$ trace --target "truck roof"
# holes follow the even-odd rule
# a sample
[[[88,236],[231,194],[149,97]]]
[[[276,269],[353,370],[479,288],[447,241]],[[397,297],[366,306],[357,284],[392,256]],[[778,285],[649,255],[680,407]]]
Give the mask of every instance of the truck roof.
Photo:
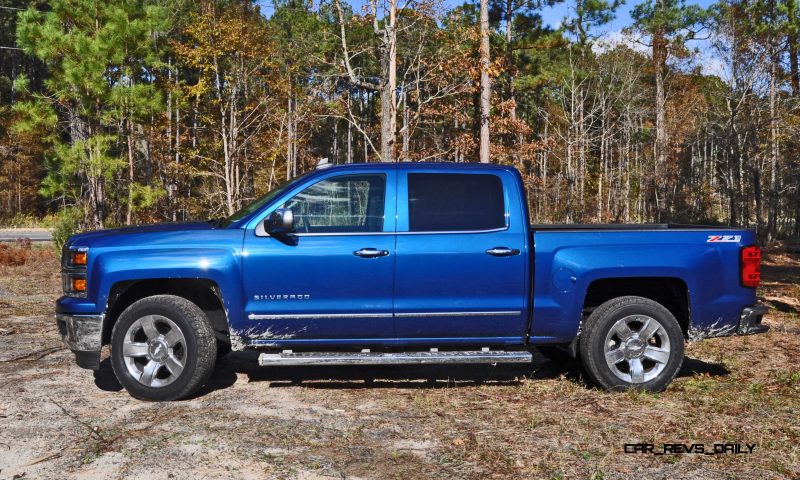
[[[410,168],[419,169],[442,170],[454,171],[465,170],[515,171],[514,166],[494,164],[472,163],[438,162],[398,162],[386,163],[372,162],[370,163],[334,164],[327,164],[319,169],[328,170],[358,170],[367,168],[372,169],[379,167],[389,169],[406,169]]]

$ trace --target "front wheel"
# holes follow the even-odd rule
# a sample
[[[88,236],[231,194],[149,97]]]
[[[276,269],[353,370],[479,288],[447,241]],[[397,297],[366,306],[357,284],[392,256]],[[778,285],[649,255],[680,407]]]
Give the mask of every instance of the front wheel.
[[[111,338],[111,363],[117,379],[134,398],[151,401],[166,401],[179,399],[194,393],[206,383],[214,368],[217,347],[214,332],[206,315],[199,307],[185,298],[169,295],[158,295],[142,299],[129,306],[120,316],[113,328]]]
[[[626,296],[609,300],[593,311],[585,323],[580,342],[581,361],[588,376],[596,385],[609,390],[627,390],[634,389],[650,391],[661,391],[671,383],[681,366],[684,356],[684,340],[682,330],[672,313],[660,304],[649,299],[633,296]]]

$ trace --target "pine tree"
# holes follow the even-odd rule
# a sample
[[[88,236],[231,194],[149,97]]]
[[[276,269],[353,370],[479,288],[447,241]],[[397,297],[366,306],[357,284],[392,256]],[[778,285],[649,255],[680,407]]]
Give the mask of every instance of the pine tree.
[[[665,86],[665,77],[667,73],[667,63],[669,56],[683,49],[687,41],[694,39],[697,35],[708,15],[707,11],[697,5],[686,5],[685,0],[647,0],[634,8],[631,15],[635,23],[635,28],[649,37],[652,59],[653,73],[655,80],[655,119],[654,160],[653,179],[657,221],[666,221],[669,214],[669,205],[667,201],[667,182],[662,180],[668,162],[668,134],[666,126],[667,93]]]
[[[55,143],[53,164],[43,191],[50,196],[65,195],[84,211],[84,219],[88,227],[102,228],[112,214],[118,222],[123,216],[113,205],[125,204],[125,221],[131,222],[137,196],[152,199],[148,187],[138,184],[136,164],[146,160],[146,153],[139,152],[136,143],[141,131],[141,124],[162,108],[160,95],[153,86],[155,70],[159,65],[159,53],[155,38],[168,27],[166,11],[155,2],[118,0],[107,2],[84,0],[50,0],[47,11],[39,11],[32,7],[20,14],[17,29],[17,42],[26,53],[34,55],[47,65],[50,75],[45,84],[48,93],[26,102],[18,108],[20,112],[32,112],[45,108],[64,113],[66,125],[61,126],[64,140]],[[70,184],[77,182],[83,186],[75,192],[64,187],[64,179]],[[120,175],[127,164],[128,176]]]

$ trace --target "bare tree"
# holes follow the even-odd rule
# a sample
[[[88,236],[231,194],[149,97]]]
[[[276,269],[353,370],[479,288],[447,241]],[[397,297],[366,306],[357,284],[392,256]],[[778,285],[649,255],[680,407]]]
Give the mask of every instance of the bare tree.
[[[490,63],[489,29],[488,0],[480,0],[480,112],[480,144],[479,157],[481,163],[490,163],[490,119],[491,97],[491,89],[489,73]]]
[[[374,33],[379,42],[380,60],[380,76],[378,84],[370,83],[357,73],[352,66],[346,34],[344,13],[340,0],[334,0],[334,6],[337,12],[343,56],[342,62],[348,77],[351,83],[363,89],[381,92],[381,139],[380,156],[382,162],[395,162],[395,154],[397,98],[396,99],[397,83],[397,0],[390,0],[382,27],[379,20],[377,0],[369,0],[369,12],[372,17]]]

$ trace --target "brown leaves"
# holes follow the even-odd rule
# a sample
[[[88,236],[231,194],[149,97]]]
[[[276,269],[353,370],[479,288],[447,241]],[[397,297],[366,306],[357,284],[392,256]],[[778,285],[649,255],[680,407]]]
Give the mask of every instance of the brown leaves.
[[[26,238],[24,239],[19,239],[11,243],[0,243],[0,265],[7,266],[17,266],[24,265],[32,255],[31,244],[31,240]]]
[[[274,66],[273,60],[276,47],[270,38],[269,28],[252,5],[242,2],[236,2],[223,8],[215,2],[204,2],[200,13],[196,15],[184,30],[187,40],[182,42],[174,41],[173,46],[180,58],[189,66],[217,74],[224,74],[222,62],[227,62],[232,69],[245,68],[245,61],[252,72],[257,73],[259,68],[268,68]]]

